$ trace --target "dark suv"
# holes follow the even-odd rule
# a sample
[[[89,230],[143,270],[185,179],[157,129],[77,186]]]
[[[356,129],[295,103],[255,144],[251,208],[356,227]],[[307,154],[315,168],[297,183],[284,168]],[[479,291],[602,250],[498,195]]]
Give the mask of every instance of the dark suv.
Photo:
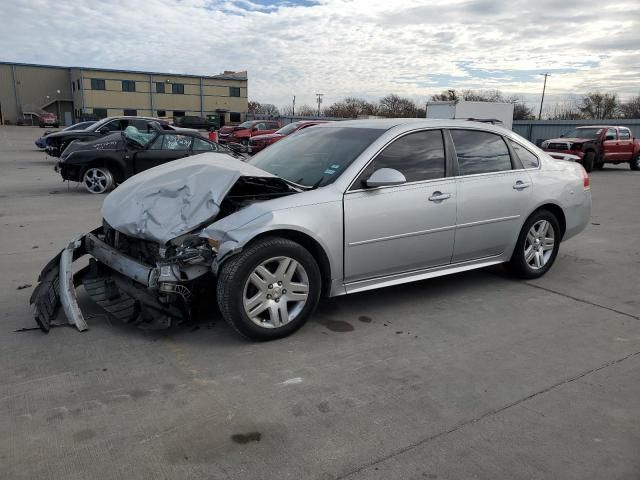
[[[150,122],[157,122],[164,129],[169,130],[173,129],[168,122],[154,118],[148,117],[139,117],[124,116],[120,117],[108,117],[97,122],[84,130],[62,131],[50,134],[46,138],[46,151],[50,156],[59,157],[68,145],[75,140],[89,141],[111,133],[123,131],[129,126],[133,126],[142,131],[148,131]]]

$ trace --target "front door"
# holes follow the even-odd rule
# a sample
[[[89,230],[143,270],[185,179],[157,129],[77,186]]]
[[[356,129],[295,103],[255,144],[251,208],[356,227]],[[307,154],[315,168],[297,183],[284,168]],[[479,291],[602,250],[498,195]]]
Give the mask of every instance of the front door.
[[[527,171],[523,169],[516,169],[518,162],[511,158],[510,152],[504,139],[499,135],[485,131],[460,129],[450,131],[457,154],[459,169],[457,180],[458,203],[453,263],[462,262],[499,255],[516,239],[531,201],[532,181]]]
[[[605,134],[603,145],[603,151],[604,161],[611,162],[619,160],[620,154],[620,149],[618,141],[617,132],[615,128],[608,128]]]
[[[456,215],[456,185],[454,179],[446,176],[443,134],[441,130],[425,130],[407,134],[397,139],[384,149],[365,169],[344,197],[345,253],[345,283],[449,264],[452,255]],[[405,184],[385,187],[369,188],[363,183],[372,173],[381,168],[392,168],[401,172],[407,180]]]
[[[618,128],[618,139],[620,151],[620,157],[617,159],[620,161],[630,161],[632,158],[634,150],[634,143],[631,134],[630,130],[626,128]]]
[[[191,153],[192,136],[176,134],[160,134],[146,149],[133,154],[132,165],[134,174],[177,159],[189,156]]]

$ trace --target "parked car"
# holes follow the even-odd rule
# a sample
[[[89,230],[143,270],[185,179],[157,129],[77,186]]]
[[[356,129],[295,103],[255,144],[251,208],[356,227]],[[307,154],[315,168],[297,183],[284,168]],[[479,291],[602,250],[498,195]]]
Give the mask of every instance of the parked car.
[[[255,340],[277,339],[293,333],[311,316],[321,296],[344,295],[504,263],[519,277],[529,279],[544,276],[556,259],[560,242],[580,233],[589,221],[591,206],[590,179],[580,164],[556,160],[512,131],[493,125],[455,120],[386,119],[337,122],[319,125],[283,139],[244,163],[219,153],[209,153],[156,167],[128,179],[103,200],[101,228],[74,238],[64,250],[45,267],[31,299],[37,322],[46,332],[59,298],[70,323],[82,330],[89,328],[77,303],[71,262],[85,254],[92,256],[91,268],[76,275],[75,281],[83,282],[89,295],[115,317],[128,321],[149,321],[164,326],[187,319],[199,302],[213,302],[213,291],[223,317],[241,334]]]
[[[250,138],[254,136],[272,133],[280,129],[281,125],[279,121],[271,120],[254,120],[252,121],[247,121],[237,126],[228,126],[222,127],[219,131],[219,142],[224,144],[227,143],[239,143],[248,148]]]
[[[148,117],[139,117],[124,116],[120,117],[108,117],[97,122],[83,130],[63,131],[52,133],[45,138],[47,143],[46,150],[47,154],[54,157],[59,157],[72,140],[81,140],[86,141],[95,139],[114,132],[122,131],[130,125],[135,126],[138,130],[145,131],[151,122],[156,122],[160,124],[162,128],[169,130],[174,130],[168,122]]]
[[[274,133],[255,135],[250,138],[248,152],[254,154],[262,150],[268,146],[280,140],[286,136],[296,132],[302,129],[323,123],[327,123],[327,121],[319,120],[313,120],[311,121],[303,121],[293,122],[281,128]]]
[[[605,163],[611,163],[616,164],[629,163],[631,170],[640,170],[640,140],[634,138],[631,132],[627,127],[617,126],[585,126],[575,128],[565,133],[561,137],[544,141],[540,146],[546,151],[575,155],[579,158],[585,169],[589,172],[596,168],[602,168]]]
[[[59,128],[59,121],[56,115],[52,113],[48,112],[44,112],[39,114],[38,121],[39,127],[44,128],[48,126],[50,127]]]
[[[175,117],[173,123],[175,126],[180,127],[204,130],[211,131],[218,129],[219,126],[217,117],[213,116],[209,116],[209,118],[205,118],[197,116],[183,116],[181,117]]]
[[[86,121],[84,122],[80,122],[67,127],[62,130],[63,132],[68,131],[72,131],[83,130],[89,127],[97,122],[94,121]],[[45,131],[42,136],[35,141],[35,145],[39,148],[44,149],[46,148],[46,137],[53,133],[57,133],[57,131]]]
[[[218,152],[232,154],[228,149],[204,138],[197,133],[162,129],[158,123],[153,122],[147,130],[141,132],[135,127],[130,125],[122,132],[118,132],[88,141],[74,141],[66,148],[55,168],[59,172],[64,180],[82,182],[87,192],[98,194],[104,193],[134,175],[148,169],[168,162],[204,152]]]

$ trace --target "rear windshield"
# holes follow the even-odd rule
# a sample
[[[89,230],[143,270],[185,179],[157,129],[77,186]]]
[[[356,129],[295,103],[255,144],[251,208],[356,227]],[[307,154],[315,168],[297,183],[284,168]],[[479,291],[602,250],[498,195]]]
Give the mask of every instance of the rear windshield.
[[[380,129],[337,127],[304,129],[274,144],[254,156],[248,163],[291,182],[308,187],[315,186],[323,186],[331,183],[336,180],[349,165],[375,140],[386,130]]]
[[[279,129],[276,133],[277,133],[284,136],[288,135],[292,133],[298,128],[299,124],[297,123],[291,123]]]

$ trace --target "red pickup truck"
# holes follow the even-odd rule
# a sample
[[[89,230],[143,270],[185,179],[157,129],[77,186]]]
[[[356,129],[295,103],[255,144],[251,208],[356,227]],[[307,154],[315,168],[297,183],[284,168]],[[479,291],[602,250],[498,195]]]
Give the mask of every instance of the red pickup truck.
[[[222,127],[219,131],[219,143],[239,143],[247,147],[252,136],[273,133],[278,130],[281,126],[280,122],[275,120],[254,120],[252,121],[247,121],[237,126],[228,126]]]
[[[549,152],[555,152],[576,155],[580,161],[588,173],[595,168],[601,169],[605,163],[619,164],[624,163],[629,163],[632,170],[640,170],[640,140],[635,139],[628,128],[619,126],[587,126],[574,128],[559,138],[546,140],[541,145],[542,149]]]

